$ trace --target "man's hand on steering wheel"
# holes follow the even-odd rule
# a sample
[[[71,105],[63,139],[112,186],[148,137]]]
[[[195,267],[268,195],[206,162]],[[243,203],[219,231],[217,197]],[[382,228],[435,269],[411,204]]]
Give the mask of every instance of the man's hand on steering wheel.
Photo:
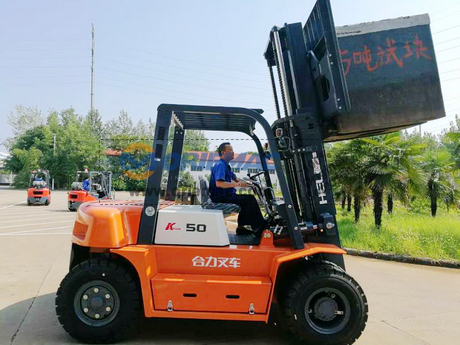
[[[241,180],[238,180],[237,183],[237,187],[244,187],[242,188],[248,187],[248,184]]]

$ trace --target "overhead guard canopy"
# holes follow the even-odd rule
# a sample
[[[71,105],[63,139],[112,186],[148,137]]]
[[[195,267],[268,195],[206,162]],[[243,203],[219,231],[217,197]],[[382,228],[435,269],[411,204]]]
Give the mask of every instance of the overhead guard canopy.
[[[265,120],[261,115],[264,111],[260,109],[252,109],[233,107],[214,107],[167,104],[163,104],[158,107],[158,112],[172,112],[175,123],[185,130],[225,131],[233,131],[242,132],[251,135],[256,123],[261,121],[261,119]]]

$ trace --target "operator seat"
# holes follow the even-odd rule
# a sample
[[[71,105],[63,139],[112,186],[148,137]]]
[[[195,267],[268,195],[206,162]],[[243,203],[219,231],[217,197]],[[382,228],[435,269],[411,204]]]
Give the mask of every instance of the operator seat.
[[[208,184],[206,179],[200,176],[198,184],[199,188],[198,189],[200,197],[202,208],[207,209],[213,209],[222,210],[224,217],[228,217],[233,213],[238,213],[241,207],[235,204],[227,203],[213,203],[210,197],[209,192]],[[260,242],[260,238],[252,234],[244,235],[239,235],[231,233],[228,233],[229,239],[230,244],[235,245],[258,245]]]
[[[210,197],[207,179],[200,176],[198,184],[200,193],[200,197],[201,205],[203,209],[207,209],[222,210],[225,218],[229,216],[233,213],[237,213],[240,211],[240,207],[238,205],[229,203],[213,203]]]

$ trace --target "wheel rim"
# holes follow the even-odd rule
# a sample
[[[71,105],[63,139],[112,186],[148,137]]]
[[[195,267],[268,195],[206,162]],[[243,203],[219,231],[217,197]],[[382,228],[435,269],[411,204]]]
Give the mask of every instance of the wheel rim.
[[[351,308],[348,298],[340,291],[334,288],[321,288],[316,290],[310,295],[305,304],[305,318],[310,327],[319,333],[327,335],[336,333],[342,330],[346,325],[350,317]]]
[[[77,316],[81,321],[88,325],[95,327],[100,327],[108,324],[117,316],[120,306],[120,302],[119,297],[114,287],[105,281],[95,280],[82,285],[78,290],[74,298],[74,309]]]

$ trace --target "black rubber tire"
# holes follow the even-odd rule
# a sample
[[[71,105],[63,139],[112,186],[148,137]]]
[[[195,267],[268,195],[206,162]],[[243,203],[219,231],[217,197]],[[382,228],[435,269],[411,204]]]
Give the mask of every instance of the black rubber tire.
[[[365,328],[368,317],[368,307],[367,300],[363,291],[357,282],[339,267],[331,263],[323,262],[320,264],[313,264],[309,266],[307,270],[300,271],[293,279],[289,287],[283,300],[283,313],[286,325],[291,333],[292,333],[302,342],[308,344],[334,345],[351,344],[357,340]],[[328,334],[315,329],[308,323],[305,309],[309,297],[325,288],[330,288],[340,292],[342,294],[342,298],[347,299],[349,304],[345,311],[343,324],[343,328],[334,333]],[[313,313],[310,319],[310,324],[315,316]],[[324,322],[323,324],[327,326],[329,322]]]
[[[27,201],[27,205],[30,206],[33,204],[28,200]]]
[[[63,280],[57,292],[56,301],[56,311],[59,321],[63,327],[71,336],[79,341],[86,343],[113,343],[126,338],[137,330],[138,320],[141,315],[142,307],[142,301],[140,289],[137,279],[130,272],[127,268],[115,260],[111,260],[104,258],[98,258],[85,261],[74,267]],[[77,316],[75,309],[74,299],[80,287],[93,280],[102,281],[108,283],[115,289],[119,299],[119,308],[114,319],[105,325],[101,325],[97,327],[86,324]]]

